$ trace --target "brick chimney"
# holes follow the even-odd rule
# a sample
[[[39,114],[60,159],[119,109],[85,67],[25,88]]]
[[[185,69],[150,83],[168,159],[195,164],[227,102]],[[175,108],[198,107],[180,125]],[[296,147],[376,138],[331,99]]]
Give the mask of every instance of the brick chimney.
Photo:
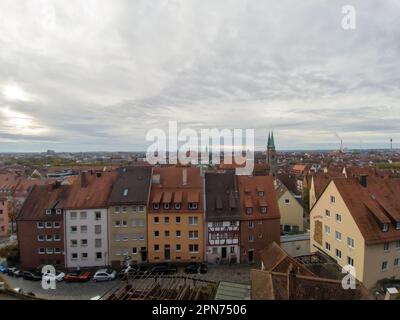
[[[82,188],[86,188],[88,185],[88,178],[87,176],[88,172],[86,171],[82,171],[80,175],[80,183]]]

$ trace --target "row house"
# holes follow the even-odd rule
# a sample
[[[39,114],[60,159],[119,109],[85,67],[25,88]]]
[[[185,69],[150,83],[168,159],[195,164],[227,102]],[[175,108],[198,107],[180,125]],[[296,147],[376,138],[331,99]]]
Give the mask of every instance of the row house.
[[[108,201],[111,190],[116,177],[116,171],[106,172],[83,171],[70,187],[68,199],[65,204],[65,263],[67,268],[107,266],[109,264],[108,227]]]
[[[21,209],[17,218],[17,232],[20,255],[20,261],[22,268],[33,268],[39,265],[50,264],[58,266],[64,266],[64,213],[63,208],[68,195],[68,187],[56,183],[52,185],[40,186],[34,187]]]
[[[148,236],[149,262],[169,261],[173,262],[204,261],[204,216],[203,193],[203,182],[199,168],[191,167],[178,167],[158,167],[153,169],[152,183],[150,195],[149,207],[147,216]]]
[[[120,266],[127,262],[134,263],[146,262],[148,257],[147,240],[147,206],[149,199],[152,175],[152,167],[134,166],[132,167],[120,168],[118,172],[118,177],[113,187],[109,201],[109,243],[110,263],[114,266]]]
[[[248,263],[261,262],[259,252],[273,242],[280,243],[280,215],[274,183],[274,178],[271,176],[237,176],[240,205],[241,218],[240,229],[240,246],[241,250],[240,254],[241,262]]]
[[[360,175],[358,177],[332,178],[320,195],[313,207],[310,214],[311,224],[311,237],[310,241],[311,251],[319,251],[328,255],[341,266],[353,266],[357,279],[363,283],[369,289],[375,286],[378,281],[385,278],[391,278],[400,279],[400,179],[392,178],[382,178],[374,176]]]
[[[240,216],[239,196],[236,185],[236,177],[234,173],[223,173],[207,172],[205,176],[206,216],[206,260],[211,263],[240,263]]]

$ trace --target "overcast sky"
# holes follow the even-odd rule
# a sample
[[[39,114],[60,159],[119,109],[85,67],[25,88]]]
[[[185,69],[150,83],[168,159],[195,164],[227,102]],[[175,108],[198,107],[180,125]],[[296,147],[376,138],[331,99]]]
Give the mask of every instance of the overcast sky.
[[[118,1],[82,0],[0,0],[0,151],[42,151],[53,148],[57,151],[118,151],[145,150],[150,143],[145,141],[147,130],[153,128],[165,128],[170,120],[178,120],[180,128],[255,128],[256,146],[261,149],[266,143],[268,130],[274,130],[277,149],[338,148],[341,137],[348,148],[387,147],[392,136],[395,147],[400,147],[400,0],[355,0],[351,1],[293,0],[223,0]],[[356,30],[345,30],[341,27],[342,7],[349,3],[356,8],[357,18]]]

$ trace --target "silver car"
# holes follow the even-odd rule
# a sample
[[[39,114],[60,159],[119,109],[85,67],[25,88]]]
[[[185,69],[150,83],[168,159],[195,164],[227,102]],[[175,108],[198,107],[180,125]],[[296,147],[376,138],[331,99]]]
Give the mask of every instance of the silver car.
[[[116,279],[117,275],[117,273],[115,270],[109,269],[101,269],[97,271],[93,277],[93,280],[94,282],[109,281]]]

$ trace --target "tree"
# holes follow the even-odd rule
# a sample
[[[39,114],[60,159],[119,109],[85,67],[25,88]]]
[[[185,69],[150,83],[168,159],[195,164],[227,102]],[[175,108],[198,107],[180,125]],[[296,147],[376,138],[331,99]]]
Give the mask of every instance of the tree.
[[[11,232],[12,234],[15,232],[14,228],[17,215],[22,206],[22,202],[14,198],[10,198],[8,201],[8,212],[9,220],[11,223]]]

